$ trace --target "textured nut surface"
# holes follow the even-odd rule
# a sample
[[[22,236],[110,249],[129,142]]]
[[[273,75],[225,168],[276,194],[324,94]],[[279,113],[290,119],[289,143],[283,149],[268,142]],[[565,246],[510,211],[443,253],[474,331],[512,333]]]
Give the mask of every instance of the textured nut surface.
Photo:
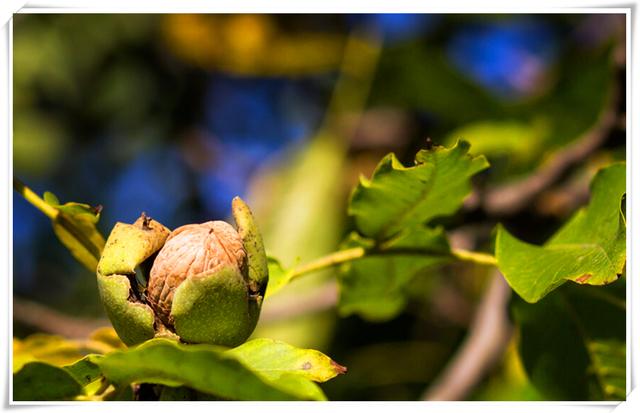
[[[219,269],[225,266],[233,266],[245,271],[246,254],[240,236],[232,226],[222,221],[210,221],[202,224],[191,224],[180,227],[173,231],[155,259],[150,274],[147,293],[149,303],[162,321],[169,326],[173,325],[170,315],[174,292],[185,279],[214,273]]]

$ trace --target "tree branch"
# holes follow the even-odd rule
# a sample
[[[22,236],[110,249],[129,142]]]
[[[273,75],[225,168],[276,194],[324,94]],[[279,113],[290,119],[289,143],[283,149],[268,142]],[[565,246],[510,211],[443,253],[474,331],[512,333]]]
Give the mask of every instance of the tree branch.
[[[609,134],[618,124],[617,106],[620,93],[618,85],[614,83],[607,103],[601,112],[595,124],[578,138],[575,142],[556,152],[551,159],[544,163],[532,174],[518,181],[500,186],[489,190],[478,199],[478,197],[470,197],[470,205],[478,201],[488,213],[496,215],[507,215],[512,214],[524,208],[540,193],[558,180],[568,168],[581,161],[603,144],[606,140]]]
[[[422,399],[426,401],[447,400],[463,400],[483,377],[485,373],[498,359],[505,349],[511,335],[511,328],[507,315],[506,309],[511,292],[502,275],[496,269],[493,277],[478,307],[468,334],[467,338],[458,351],[433,385],[424,392]]]

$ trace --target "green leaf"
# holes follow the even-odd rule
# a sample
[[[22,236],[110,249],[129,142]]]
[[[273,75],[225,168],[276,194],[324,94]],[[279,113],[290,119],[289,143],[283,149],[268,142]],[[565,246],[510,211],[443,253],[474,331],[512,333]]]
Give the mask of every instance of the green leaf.
[[[75,397],[83,393],[82,385],[75,379],[71,373],[63,368],[58,367],[42,362],[31,362],[24,365],[13,377],[13,400],[20,401],[52,401],[71,400]]]
[[[310,349],[299,349],[283,342],[265,338],[252,340],[229,351],[233,356],[271,382],[276,384],[283,389],[287,389],[294,394],[298,394],[306,399],[323,400],[326,398],[321,390],[314,382],[324,382],[346,372],[346,368],[338,364],[319,351]]]
[[[100,367],[107,378],[119,385],[140,382],[161,384],[175,387],[184,386],[228,399],[241,400],[284,400],[307,399],[308,387],[298,392],[294,386],[290,386],[288,376],[281,380],[271,381],[259,372],[245,365],[224,348],[210,345],[186,345],[165,339],[155,338],[135,347],[126,350],[113,352],[92,361]]]
[[[385,321],[397,315],[406,305],[408,298],[408,285],[418,272],[433,266],[443,264],[451,260],[449,244],[442,228],[431,228],[423,226],[406,228],[393,238],[376,247],[372,240],[364,239],[353,232],[343,248],[363,247],[369,250],[364,258],[341,265],[338,281],[340,285],[340,299],[338,307],[341,315],[357,314],[371,321]]]
[[[625,299],[626,289],[624,280],[605,287],[591,286],[581,286],[569,283],[554,291],[536,304],[528,304],[515,295],[511,307],[514,320],[519,329],[519,351],[526,371],[531,381],[547,400],[624,400],[626,392],[626,363],[625,340],[626,332]]]
[[[53,228],[56,235],[59,239],[70,251],[74,257],[90,271],[95,272],[97,264],[105,244],[105,239],[99,231],[96,226],[100,216],[100,207],[96,208],[86,204],[71,202],[60,205],[57,197],[53,194],[49,192],[45,192],[44,197],[45,202],[57,210],[58,214],[52,221]]]
[[[461,136],[465,137],[477,153],[481,153],[490,159],[494,157],[504,157],[511,164],[516,164],[539,160],[539,154],[547,129],[543,122],[524,122],[516,120],[483,120],[463,125],[450,132],[444,142],[453,143]]]
[[[93,382],[102,376],[100,368],[90,360],[90,358],[94,360],[98,359],[102,356],[96,355],[90,355],[92,356],[87,356],[70,365],[64,367],[65,370],[77,381],[83,386]]]
[[[368,237],[379,239],[389,238],[405,228],[428,222],[435,217],[454,213],[461,205],[463,200],[471,190],[470,177],[489,166],[484,156],[473,157],[467,153],[470,146],[466,141],[460,141],[451,148],[436,147],[431,150],[421,150],[416,154],[414,166],[404,167],[393,154],[389,154],[379,163],[370,180],[362,177],[359,184],[352,194],[349,206],[349,214],[355,217],[356,226],[360,232]]]
[[[13,373],[17,372],[24,364],[34,361],[39,361],[61,367],[74,363],[83,358],[87,353],[98,352],[102,351],[88,341],[69,340],[59,336],[37,333],[29,336],[23,339],[13,338]]]
[[[593,179],[591,187],[591,200],[588,206],[582,209],[543,246],[536,246],[521,241],[509,234],[502,226],[498,227],[495,252],[499,268],[512,288],[524,299],[529,302],[536,302],[558,286],[569,280],[582,284],[603,285],[615,281],[623,271],[626,260],[625,219],[620,207],[622,198],[625,192],[625,181],[626,175],[624,163],[616,163],[599,171]]]
[[[346,372],[346,368],[341,366],[319,351],[311,349],[300,349],[283,342],[271,339],[261,338],[249,341],[227,352],[231,354],[247,366],[272,380],[276,380],[282,376],[288,374],[296,375],[308,380],[319,382],[324,382]]]

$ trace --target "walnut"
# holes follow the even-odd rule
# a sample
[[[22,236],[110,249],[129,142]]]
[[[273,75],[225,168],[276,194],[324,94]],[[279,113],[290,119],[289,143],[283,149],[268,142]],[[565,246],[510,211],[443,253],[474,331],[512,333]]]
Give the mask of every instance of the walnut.
[[[214,276],[222,267],[229,266],[237,268],[242,272],[246,272],[246,254],[240,235],[232,226],[223,221],[211,221],[201,224],[191,224],[180,227],[173,231],[158,254],[154,261],[150,274],[147,296],[149,303],[163,323],[168,326],[173,326],[173,318],[170,316],[174,292],[183,281],[190,277]]]
[[[107,241],[97,268],[98,288],[107,313],[121,339],[128,345],[134,345],[154,337],[169,337],[189,343],[205,343],[226,346],[236,346],[245,341],[256,327],[268,281],[268,267],[262,239],[249,208],[241,199],[236,197],[231,206],[237,230],[226,222],[216,221],[182,226],[171,232],[161,224],[144,215],[133,224],[117,223]]]

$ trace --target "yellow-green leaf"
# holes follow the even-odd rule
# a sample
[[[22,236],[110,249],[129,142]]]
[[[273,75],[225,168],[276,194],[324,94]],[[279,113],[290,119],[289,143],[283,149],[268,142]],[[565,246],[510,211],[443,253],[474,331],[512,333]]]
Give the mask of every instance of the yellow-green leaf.
[[[272,380],[276,380],[287,374],[295,375],[315,382],[324,382],[346,372],[346,368],[340,365],[324,354],[316,350],[310,349],[300,349],[280,341],[264,338],[252,340],[228,351],[246,366]]]

